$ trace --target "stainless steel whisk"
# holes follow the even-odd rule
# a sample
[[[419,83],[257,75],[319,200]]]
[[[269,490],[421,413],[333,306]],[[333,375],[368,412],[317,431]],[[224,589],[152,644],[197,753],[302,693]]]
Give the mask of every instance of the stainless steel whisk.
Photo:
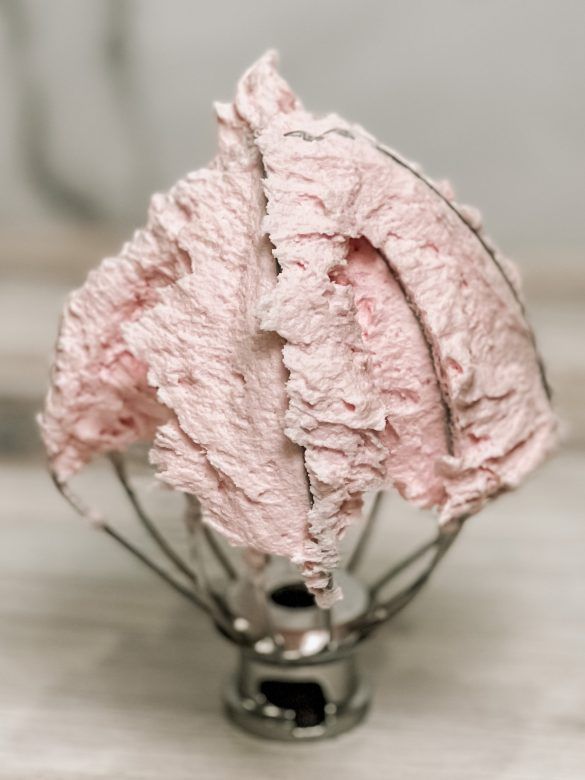
[[[290,562],[244,549],[236,563],[218,536],[202,521],[200,505],[194,497],[186,496],[185,521],[191,548],[188,558],[178,552],[145,510],[129,477],[123,457],[111,454],[110,462],[140,525],[159,552],[164,565],[105,520],[97,526],[200,611],[207,614],[222,635],[239,648],[239,666],[224,688],[225,712],[239,727],[263,737],[284,740],[316,739],[336,735],[353,727],[364,717],[370,702],[369,688],[358,672],[355,650],[363,640],[407,606],[422,589],[461,531],[465,518],[440,528],[433,538],[412,551],[369,584],[358,576],[384,499],[384,493],[377,494],[358,540],[335,577],[344,591],[344,599],[329,610],[319,608]],[[398,577],[414,571],[407,583],[386,596],[387,589]],[[212,575],[209,570],[211,559],[220,576]]]

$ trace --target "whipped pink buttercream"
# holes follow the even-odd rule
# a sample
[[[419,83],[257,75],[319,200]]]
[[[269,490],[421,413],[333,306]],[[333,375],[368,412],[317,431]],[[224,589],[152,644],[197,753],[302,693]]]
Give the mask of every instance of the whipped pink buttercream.
[[[189,260],[177,245],[174,236],[185,220],[175,201],[183,183],[179,183],[167,196],[155,195],[151,202],[147,227],[137,232],[117,257],[105,259],[98,268],[90,273],[84,286],[70,295],[62,316],[50,386],[44,410],[38,420],[54,474],[59,482],[65,482],[98,454],[123,450],[136,441],[151,439],[158,426],[168,417],[168,412],[156,402],[155,392],[146,382],[146,366],[131,353],[121,334],[121,324],[138,317],[158,300],[161,289],[189,271]]]
[[[282,360],[282,339],[273,332],[260,331],[256,314],[257,301],[275,287],[276,269],[269,242],[260,227],[265,205],[258,157],[244,154],[239,163],[232,159],[228,170],[218,167],[207,174],[205,187],[189,205],[190,219],[178,243],[192,260],[194,272],[160,294],[161,302],[122,330],[132,352],[148,365],[148,377],[162,403],[175,413],[171,420],[157,431],[151,456],[162,478],[175,488],[197,495],[205,510],[205,519],[235,544],[290,557],[294,561],[302,564],[309,496],[301,450],[289,441],[284,433],[287,373]],[[234,132],[241,123],[234,117],[230,128],[228,107],[219,107],[228,130]],[[247,149],[246,127],[240,127],[242,145]]]
[[[515,486],[554,446],[556,428],[541,368],[519,295],[516,270],[484,238],[475,211],[456,206],[448,184],[437,185],[359,128],[332,114],[318,119],[307,112],[276,71],[274,54],[268,53],[239,82],[234,105],[217,105],[220,128],[219,153],[209,168],[185,178],[168,195],[154,198],[148,225],[117,259],[105,261],[71,300],[63,318],[51,390],[40,422],[55,474],[63,482],[96,454],[123,449],[137,439],[153,440],[152,458],[163,481],[202,500],[205,519],[237,544],[263,552],[286,555],[299,564],[320,605],[328,606],[340,595],[332,584],[340,536],[360,511],[364,492],[392,487],[419,507],[435,507],[444,523],[477,511],[487,499]]]

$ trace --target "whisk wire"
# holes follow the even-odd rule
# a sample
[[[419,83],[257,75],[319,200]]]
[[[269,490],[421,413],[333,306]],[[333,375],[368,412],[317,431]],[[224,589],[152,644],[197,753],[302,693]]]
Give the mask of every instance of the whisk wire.
[[[138,519],[146,532],[166,558],[185,576],[194,583],[198,580],[195,573],[170,545],[146,512],[128,478],[124,459],[119,453],[110,453],[109,458],[116,475]]]
[[[374,623],[387,622],[406,606],[413,599],[429,580],[433,572],[447,552],[459,534],[464,522],[464,517],[452,527],[441,531],[434,540],[419,548],[397,565],[373,588],[373,592],[371,613],[374,617]],[[376,597],[381,588],[385,585],[394,577],[405,570],[433,548],[435,548],[435,553],[423,571],[407,586],[386,600],[379,602]]]
[[[411,553],[394,565],[370,586],[370,595],[374,601],[383,588],[395,578],[419,560],[425,555],[440,544],[441,536],[439,533],[436,537],[417,548]]]
[[[164,569],[160,566],[150,557],[128,540],[108,523],[102,523],[100,529],[114,540],[137,560],[148,568],[177,592],[193,604],[211,616],[209,608],[196,592],[191,588],[186,587],[180,583]]]
[[[202,529],[204,537],[210,549],[219,565],[229,580],[234,581],[238,579],[238,573],[215,534],[209,526],[203,524]]]
[[[200,505],[196,498],[186,495],[185,523],[191,539],[191,554],[194,566],[190,566],[179,556],[144,510],[127,476],[122,458],[114,455],[111,460],[116,474],[143,528],[175,569],[189,580],[191,588],[184,585],[140,549],[107,523],[102,523],[99,527],[176,591],[210,616],[221,632],[238,645],[252,648],[258,645],[259,640],[270,642],[262,652],[277,660],[281,652],[281,639],[272,621],[263,573],[270,558],[249,551],[242,558],[247,574],[239,573],[220,545],[213,532],[202,521]],[[327,632],[327,641],[315,655],[328,655],[340,648],[348,648],[358,644],[382,624],[388,621],[409,604],[425,585],[459,533],[466,518],[465,517],[443,529],[429,541],[418,547],[383,574],[368,589],[369,605],[366,611],[351,624],[351,629],[339,643],[335,639],[332,609],[323,610],[323,626]],[[241,627],[242,622],[223,595],[221,586],[215,587],[208,576],[203,553],[205,549],[210,551],[228,582],[248,580],[253,591],[260,624]],[[351,554],[346,567],[348,571],[355,570],[363,560],[383,501],[383,493],[377,493],[361,535]],[[424,569],[407,585],[385,600],[379,596],[388,584],[431,552],[432,556]]]
[[[367,549],[378,517],[381,509],[384,494],[381,490],[375,497],[374,501],[362,532],[348,560],[346,567],[349,572],[357,570]]]

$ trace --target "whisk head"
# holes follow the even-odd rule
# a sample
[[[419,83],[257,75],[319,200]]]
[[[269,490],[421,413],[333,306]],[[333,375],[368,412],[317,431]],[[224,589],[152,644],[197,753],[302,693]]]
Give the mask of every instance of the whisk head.
[[[142,543],[104,517],[95,526],[211,619],[220,633],[239,649],[238,667],[224,688],[224,703],[227,714],[238,726],[262,737],[285,740],[316,739],[335,735],[354,727],[366,714],[370,700],[370,689],[358,673],[355,650],[375,630],[396,616],[417,596],[459,534],[465,519],[440,528],[433,538],[412,550],[370,583],[362,575],[375,525],[383,507],[384,493],[376,494],[359,534],[334,577],[345,596],[330,609],[320,608],[296,569],[286,559],[227,547],[222,538],[203,522],[200,506],[193,496],[184,496],[183,522],[188,541],[185,550],[171,540],[145,508],[122,456],[110,456],[114,476],[121,486],[144,537]]]

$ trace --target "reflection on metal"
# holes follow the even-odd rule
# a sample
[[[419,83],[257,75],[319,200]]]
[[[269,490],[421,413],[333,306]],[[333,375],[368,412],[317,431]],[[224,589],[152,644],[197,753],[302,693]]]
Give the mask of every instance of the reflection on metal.
[[[307,740],[332,736],[355,726],[367,712],[370,692],[357,671],[355,651],[364,639],[403,610],[422,589],[459,534],[465,518],[441,529],[434,538],[395,563],[371,585],[359,580],[354,571],[366,555],[373,525],[381,507],[382,495],[376,497],[367,524],[346,566],[335,573],[336,584],[340,585],[345,597],[330,610],[319,609],[290,562],[245,550],[237,566],[214,532],[203,524],[197,499],[188,496],[185,519],[194,552],[188,565],[143,509],[119,455],[112,459],[115,472],[144,531],[155,544],[163,564],[104,521],[97,526],[194,605],[206,612],[221,633],[241,649],[238,669],[225,688],[224,701],[228,716],[241,727],[263,737],[286,740]],[[408,581],[389,595],[385,595],[397,578],[409,575]]]

